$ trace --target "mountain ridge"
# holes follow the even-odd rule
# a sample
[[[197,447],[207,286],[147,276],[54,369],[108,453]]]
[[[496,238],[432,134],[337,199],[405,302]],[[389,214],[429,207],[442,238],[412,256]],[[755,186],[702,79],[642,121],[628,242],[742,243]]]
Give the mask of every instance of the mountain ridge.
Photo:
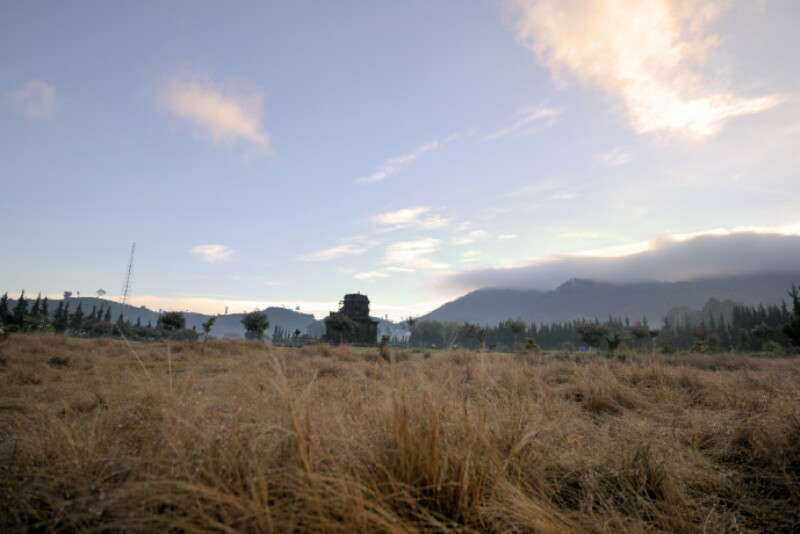
[[[794,273],[712,278],[675,282],[645,282],[626,284],[614,284],[577,278],[570,279],[553,290],[486,288],[477,289],[422,316],[420,320],[467,322],[485,325],[494,325],[509,318],[519,318],[527,322],[550,323],[582,319],[606,318],[610,315],[638,320],[646,317],[651,324],[659,324],[671,308],[682,306],[701,308],[710,298],[729,299],[746,305],[779,304],[792,284],[800,283],[800,272]]]

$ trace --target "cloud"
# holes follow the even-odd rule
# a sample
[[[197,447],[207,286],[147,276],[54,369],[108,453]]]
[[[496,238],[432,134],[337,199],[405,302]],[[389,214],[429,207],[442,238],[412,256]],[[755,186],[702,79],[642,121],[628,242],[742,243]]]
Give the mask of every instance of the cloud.
[[[300,259],[306,261],[327,261],[346,256],[354,256],[364,254],[366,248],[350,244],[343,244],[345,245],[340,245],[316,252],[311,253],[301,256]]]
[[[564,112],[563,108],[554,108],[543,106],[529,106],[531,107],[522,108],[516,112],[517,119],[510,125],[500,130],[496,131],[481,138],[481,142],[487,142],[511,135],[525,135],[534,132],[540,124],[551,125],[558,116]]]
[[[354,274],[353,278],[360,280],[373,280],[379,278],[384,278],[388,276],[386,273],[379,271],[370,271],[368,272],[361,272]]]
[[[463,245],[473,243],[474,241],[488,237],[488,232],[481,230],[474,230],[463,236],[459,238],[454,239],[452,242],[453,245]]]
[[[550,200],[569,200],[573,199],[577,197],[577,193],[570,191],[564,192],[555,194],[549,197]]]
[[[244,88],[230,83],[221,84],[208,79],[184,79],[174,78],[167,81],[160,90],[159,101],[162,108],[174,116],[191,124],[197,133],[209,137],[216,145],[225,145],[242,143],[261,155],[272,155],[271,134],[265,130],[262,119],[264,95],[262,91],[252,88]]]
[[[460,263],[471,263],[476,261],[478,256],[480,255],[480,251],[476,250],[469,250],[462,253],[461,256]]]
[[[406,273],[415,272],[415,270],[411,268],[405,267],[394,266],[390,266],[385,269],[385,271],[390,272],[395,272]]]
[[[373,221],[378,225],[395,229],[412,227],[426,229],[434,229],[443,227],[449,224],[449,219],[437,215],[425,216],[431,211],[431,207],[418,206],[420,207],[408,208],[377,215],[373,217]]]
[[[518,267],[474,270],[447,276],[442,283],[449,289],[468,290],[485,287],[550,290],[573,278],[579,278],[618,284],[652,281],[675,282],[711,277],[800,272],[800,235],[775,232],[766,233],[760,231],[720,231],[692,234],[688,237],[677,235],[664,237],[625,248],[618,247],[580,254],[553,256],[539,259]]]
[[[516,238],[516,234],[500,234],[499,236],[498,234],[498,239],[503,240],[509,240],[514,239]]]
[[[561,239],[595,239],[603,237],[605,235],[598,232],[588,231],[583,231],[581,232],[567,232],[563,233],[558,236]]]
[[[29,80],[19,89],[6,93],[4,99],[7,105],[12,109],[30,118],[39,119],[46,119],[51,117],[57,112],[59,105],[59,99],[54,88],[45,82],[40,80]]]
[[[407,272],[418,270],[444,269],[448,266],[426,257],[440,249],[441,240],[430,238],[416,240],[399,242],[392,244],[387,248],[383,263],[393,269],[403,269]]]
[[[191,253],[201,256],[202,260],[206,262],[221,262],[228,261],[232,258],[234,251],[225,245],[215,244],[206,244],[204,245],[198,245],[191,248]]]
[[[569,180],[557,178],[546,178],[537,181],[508,193],[503,196],[508,197],[519,197],[534,196],[551,191],[562,189],[565,185],[570,183]]]
[[[396,173],[409,164],[419,159],[426,154],[443,146],[437,139],[419,147],[410,153],[388,159],[374,172],[370,175],[359,178],[356,183],[363,184],[372,183],[381,181]],[[458,138],[452,135],[447,138],[445,143]]]
[[[598,0],[576,1],[552,0],[511,0],[517,16],[516,30],[519,40],[550,68],[557,80],[563,80],[566,72],[583,84],[597,87],[619,98],[634,130],[640,133],[664,131],[697,138],[709,136],[717,132],[727,120],[742,115],[761,112],[777,104],[781,98],[774,96],[751,98],[736,95],[721,78],[721,73],[702,72],[709,63],[720,38],[707,30],[708,24],[717,17],[725,2],[704,0]]]
[[[598,154],[595,158],[595,162],[601,165],[609,167],[616,167],[624,165],[631,162],[634,159],[632,154],[620,148],[614,148],[612,150]]]

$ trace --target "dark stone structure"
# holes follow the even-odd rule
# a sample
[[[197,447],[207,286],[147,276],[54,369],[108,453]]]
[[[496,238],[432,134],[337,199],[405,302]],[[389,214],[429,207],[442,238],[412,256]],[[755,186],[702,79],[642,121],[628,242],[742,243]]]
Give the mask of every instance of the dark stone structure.
[[[369,315],[369,300],[367,296],[359,294],[346,294],[338,312],[331,312],[326,320],[326,340],[331,343],[337,344],[341,342],[351,344],[373,346],[377,343],[378,321],[371,319]],[[338,331],[335,326],[337,322],[338,316],[344,316],[355,324],[353,331]]]

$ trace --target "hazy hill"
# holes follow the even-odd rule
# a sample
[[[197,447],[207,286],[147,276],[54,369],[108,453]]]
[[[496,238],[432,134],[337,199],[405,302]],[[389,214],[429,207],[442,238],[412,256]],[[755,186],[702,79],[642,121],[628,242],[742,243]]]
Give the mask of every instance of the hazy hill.
[[[154,326],[158,319],[159,313],[143,306],[135,307],[104,299],[92,297],[72,297],[68,299],[70,313],[74,312],[80,303],[85,314],[90,314],[93,306],[99,309],[101,305],[105,308],[110,308],[114,322],[121,312],[126,319],[134,323],[139,319],[144,326],[150,321]],[[271,336],[277,324],[286,330],[291,331],[299,329],[305,334],[307,329],[315,320],[313,314],[307,314],[284,308],[270,307],[265,310],[268,316],[270,326],[267,333]],[[244,337],[244,329],[240,321],[243,314],[218,315],[211,333],[213,337],[233,336],[238,335]],[[195,327],[198,331],[202,331],[202,324],[206,322],[211,315],[192,312],[184,312],[188,329]],[[49,300],[48,306],[51,316],[55,311],[61,299]],[[26,295],[26,298],[33,298],[29,302],[29,310],[37,295]],[[12,311],[17,300],[9,299],[9,307]]]
[[[665,283],[658,282],[617,285],[577,279],[569,280],[553,291],[498,289],[489,288],[477,290],[444,305],[419,319],[465,322],[492,325],[509,318],[520,318],[527,322],[548,323],[584,318],[606,319],[609,315],[639,319],[645,317],[653,324],[658,324],[672,308],[682,306],[701,308],[709,298],[726,299],[749,305],[780,303],[791,285],[800,283],[800,274],[786,274],[697,280],[689,282]]]

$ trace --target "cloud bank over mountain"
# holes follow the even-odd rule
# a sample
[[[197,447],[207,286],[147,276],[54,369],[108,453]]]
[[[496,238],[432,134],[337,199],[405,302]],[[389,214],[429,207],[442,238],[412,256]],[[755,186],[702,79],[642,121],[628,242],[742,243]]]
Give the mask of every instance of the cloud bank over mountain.
[[[615,257],[580,255],[562,255],[539,260],[518,267],[480,269],[449,275],[442,282],[443,287],[449,290],[467,291],[480,288],[500,288],[550,290],[573,278],[578,278],[617,284],[653,281],[669,282],[688,281],[711,277],[739,276],[759,274],[800,273],[800,236],[775,233],[739,232],[723,235],[703,235],[683,240],[672,237],[651,241],[646,251]]]

